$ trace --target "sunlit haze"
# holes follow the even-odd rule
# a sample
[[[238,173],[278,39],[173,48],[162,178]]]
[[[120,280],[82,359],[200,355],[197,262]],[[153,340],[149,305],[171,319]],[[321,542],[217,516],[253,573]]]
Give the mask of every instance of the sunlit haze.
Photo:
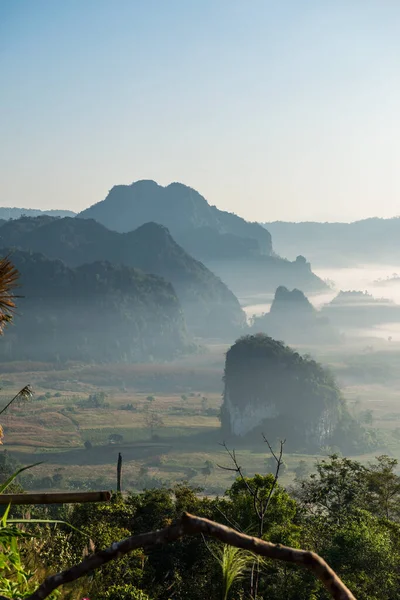
[[[392,216],[400,213],[398,164],[400,153],[400,3],[396,0],[314,0],[254,1],[234,0],[170,1],[102,0],[0,0],[0,48],[1,92],[0,205],[80,210],[104,198],[112,185],[150,178],[163,185],[177,180],[199,190],[211,203],[251,220],[350,220],[371,216]]]

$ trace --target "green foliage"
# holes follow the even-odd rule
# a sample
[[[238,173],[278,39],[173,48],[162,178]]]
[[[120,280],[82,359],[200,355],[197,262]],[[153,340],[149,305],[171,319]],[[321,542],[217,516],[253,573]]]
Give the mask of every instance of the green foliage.
[[[110,404],[106,402],[107,394],[102,391],[89,394],[88,398],[77,403],[80,408],[108,408]]]
[[[245,575],[246,571],[248,571],[253,558],[252,555],[238,548],[224,544],[217,555],[217,559],[220,565],[222,574],[222,596],[223,600],[227,600],[231,589],[234,583],[242,579]]]
[[[351,519],[354,511],[364,506],[366,494],[366,485],[365,468],[359,462],[333,455],[329,459],[320,461],[316,465],[317,472],[310,475],[308,479],[300,482],[297,495],[303,507],[312,508],[313,513],[324,521],[339,525]]]
[[[141,590],[133,586],[128,584],[120,585],[116,584],[109,587],[104,593],[105,594],[101,597],[105,600],[151,600],[150,597]]]
[[[298,482],[291,495],[278,483],[269,503],[262,535],[264,539],[277,543],[314,550],[325,558],[358,598],[369,600],[398,600],[400,585],[398,565],[400,557],[400,527],[396,507],[400,505],[395,461],[384,455],[367,467],[344,457],[334,455],[318,462],[315,472],[304,481]],[[272,561],[260,559],[210,540],[205,544],[201,537],[192,537],[160,547],[135,551],[103,567],[102,571],[83,581],[84,595],[94,600],[140,600],[189,600],[249,598],[252,569],[261,570],[257,597],[278,600],[329,600],[326,591],[306,570]],[[82,556],[96,549],[104,548],[120,538],[165,527],[186,511],[224,523],[251,534],[257,534],[258,524],[248,486],[265,497],[269,496],[274,477],[270,474],[236,479],[223,498],[198,497],[199,490],[182,485],[171,488],[150,489],[124,498],[118,494],[108,504],[78,505],[71,508],[67,518],[77,528],[87,533],[85,537],[61,524],[47,531],[40,553],[49,572],[58,571],[80,560]],[[384,513],[385,500],[389,499],[389,519]]]
[[[377,463],[369,465],[366,478],[367,486],[367,501],[371,511],[381,517],[388,519],[399,520],[400,514],[400,476],[394,473],[399,461],[386,455],[383,455],[376,458]]]

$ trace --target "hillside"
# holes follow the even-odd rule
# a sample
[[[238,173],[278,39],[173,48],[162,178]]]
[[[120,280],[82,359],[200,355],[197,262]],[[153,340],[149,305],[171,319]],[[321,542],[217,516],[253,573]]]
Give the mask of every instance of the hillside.
[[[35,217],[43,215],[48,215],[54,217],[72,217],[76,215],[73,211],[67,210],[62,210],[54,209],[46,210],[26,208],[12,207],[0,207],[0,220],[18,219],[23,216]]]
[[[226,283],[238,297],[244,297],[256,294],[274,293],[277,287],[282,285],[288,288],[299,288],[309,293],[322,291],[328,288],[327,284],[320,278],[312,272],[311,265],[304,257],[299,256],[293,261],[286,260],[275,256],[258,256],[250,259],[232,260],[215,260],[207,262],[207,266]]]
[[[322,445],[331,443],[339,426],[345,407],[340,391],[332,375],[316,362],[306,357],[301,356],[290,348],[266,335],[260,334],[241,338],[229,349],[226,356],[224,400],[221,412],[221,424],[226,434],[237,437],[252,436],[263,433],[270,439],[287,439],[292,449],[318,448]]]
[[[15,251],[11,253],[13,262],[21,273],[18,306],[14,324],[0,348],[2,360],[37,360],[50,361],[57,360],[110,361],[146,361],[154,359],[168,359],[190,349],[181,308],[172,286],[160,277],[149,275],[128,267],[116,267],[106,262],[98,262],[71,269],[60,261],[48,259],[41,254]],[[0,256],[7,255],[11,250],[1,249]]]
[[[400,322],[400,305],[388,299],[382,298],[376,298],[367,292],[359,291],[340,291],[334,299],[322,308],[322,313],[329,317],[330,321],[338,326],[356,328],[366,328],[385,323],[396,323]]]
[[[252,329],[255,333],[266,332],[276,339],[282,340],[290,344],[324,344],[340,341],[339,333],[331,326],[327,318],[322,316],[313,306],[303,292],[297,289],[291,291],[281,285],[277,289],[269,312],[253,319]]]
[[[352,264],[380,263],[393,264],[400,259],[400,217],[389,219],[372,218],[349,223],[329,223],[307,222],[294,223],[288,222],[280,222],[264,223],[267,229],[273,237],[275,250],[280,254],[293,258],[300,253],[304,254],[315,264],[319,266],[348,266]]]
[[[325,288],[324,283],[312,273],[308,263],[284,260],[275,255],[272,249],[272,241],[269,232],[258,223],[249,223],[237,215],[220,210],[208,204],[207,200],[196,191],[178,182],[163,187],[152,181],[139,181],[129,185],[120,185],[113,187],[105,199],[80,213],[79,218],[92,218],[111,229],[121,232],[126,232],[150,221],[159,223],[167,227],[176,241],[191,255],[203,262],[225,282],[236,294],[271,293],[280,285],[291,287],[299,287],[307,291],[316,291]]]
[[[234,257],[271,254],[272,250],[271,236],[263,227],[256,223],[250,223],[234,214],[219,210],[214,206],[210,206],[204,197],[195,190],[180,183],[172,183],[164,188],[153,181],[141,180],[128,185],[117,185],[112,188],[105,199],[78,214],[79,218],[92,218],[111,229],[121,232],[128,232],[148,222],[154,221],[168,227],[173,237],[192,255],[201,260],[230,255]]]
[[[27,218],[7,222],[0,229],[1,246],[12,246],[41,253],[50,258],[63,260],[69,266],[74,267],[87,263],[106,260],[114,264],[122,264],[140,269],[145,272],[161,276],[173,284],[183,309],[188,327],[193,334],[200,336],[217,336],[234,335],[242,329],[245,324],[245,316],[236,298],[223,282],[201,263],[195,260],[178,245],[165,227],[152,223],[148,223],[131,232],[123,234],[111,231],[92,219],[53,219],[41,216],[33,219]]]

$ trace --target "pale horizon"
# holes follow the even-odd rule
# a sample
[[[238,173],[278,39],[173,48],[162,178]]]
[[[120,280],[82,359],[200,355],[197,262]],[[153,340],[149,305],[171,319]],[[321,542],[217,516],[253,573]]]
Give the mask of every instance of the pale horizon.
[[[328,220],[308,219],[306,218],[298,220],[282,219],[277,218],[269,221],[265,221],[248,219],[245,215],[214,204],[218,209],[233,213],[251,222],[268,223],[281,221],[282,222],[291,222],[296,223],[307,222],[330,223],[351,223],[358,221],[374,218],[400,218],[400,215],[394,215],[387,217],[381,217],[378,215],[371,215],[351,220]],[[77,214],[92,205],[84,206],[77,211],[65,206],[52,206],[44,208],[41,206],[37,206],[2,204],[0,202],[0,208],[5,208],[28,209],[48,211],[53,210],[61,210],[65,211],[69,210]],[[179,183],[192,188],[193,186],[181,182],[171,181],[163,185],[158,182],[155,182],[163,187],[165,187],[174,183]],[[117,183],[116,186],[122,185],[126,185],[128,186],[136,182],[130,182],[128,183]],[[107,194],[105,196],[92,204],[103,200],[106,198]],[[213,203],[206,198],[210,205],[213,205]],[[203,195],[200,190],[194,190]],[[140,181],[144,179],[139,179],[135,181]],[[156,181],[153,178],[152,181]]]
[[[198,5],[176,0],[166,3],[111,0],[58,2],[49,0],[0,2],[0,64],[3,86],[1,102],[2,124],[0,206],[80,211],[105,198],[111,187],[151,178],[164,186],[176,180],[197,190],[209,203],[251,221],[292,221],[347,222],[373,217],[389,218],[400,214],[398,162],[400,155],[400,3],[358,0],[335,2],[286,0],[278,5],[269,0],[255,0],[251,5],[237,0],[205,1]]]

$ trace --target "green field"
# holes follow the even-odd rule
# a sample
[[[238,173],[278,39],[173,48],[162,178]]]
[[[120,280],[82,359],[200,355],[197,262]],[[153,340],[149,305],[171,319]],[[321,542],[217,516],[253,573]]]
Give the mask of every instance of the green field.
[[[221,402],[223,366],[225,347],[215,346],[202,355],[177,362],[159,365],[90,365],[70,364],[59,366],[37,363],[12,363],[2,365],[0,401],[3,406],[22,385],[30,383],[35,391],[32,401],[15,404],[2,417],[4,432],[4,447],[22,464],[44,461],[30,475],[30,489],[88,489],[115,488],[117,456],[120,451],[123,458],[123,485],[125,489],[136,490],[159,485],[168,485],[185,480],[211,494],[222,494],[233,479],[234,473],[220,469],[218,465],[230,465],[222,444],[218,414]],[[394,366],[400,354],[392,352],[388,358],[378,351],[374,354],[359,352],[341,356],[331,350],[322,358],[337,374],[352,412],[361,416],[365,411],[372,411],[372,426],[382,431],[382,448],[373,454],[388,453],[400,458],[400,386]],[[252,447],[236,445],[241,464],[246,473],[265,472],[265,461],[268,455],[265,443],[261,440],[254,440]],[[287,484],[294,478],[294,470],[301,459],[311,468],[317,456],[285,454],[286,468],[281,481]],[[88,397],[101,393],[106,394],[104,407],[88,407]],[[162,421],[152,429],[149,424],[149,414],[156,414]],[[367,380],[371,371],[380,374],[376,382]],[[365,462],[374,455],[360,457]],[[330,450],[321,449],[321,457]],[[123,437],[114,439],[115,433]],[[85,449],[85,442],[92,445]]]

